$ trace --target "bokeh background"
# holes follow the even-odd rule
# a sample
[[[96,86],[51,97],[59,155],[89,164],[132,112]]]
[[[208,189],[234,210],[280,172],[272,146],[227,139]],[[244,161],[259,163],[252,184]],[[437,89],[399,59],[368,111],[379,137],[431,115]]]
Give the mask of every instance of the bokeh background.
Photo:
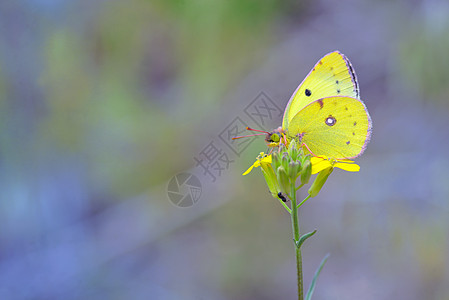
[[[283,110],[292,92],[322,55],[338,49],[349,57],[359,77],[362,98],[370,111],[374,125],[372,141],[364,155],[356,161],[362,166],[359,174],[335,170],[319,196],[307,202],[300,211],[301,232],[319,230],[303,247],[306,288],[324,254],[332,254],[318,281],[314,299],[449,299],[449,116],[449,3],[444,0],[349,1],[163,0],[94,1],[7,0],[0,2],[0,299],[296,299],[295,264],[289,216],[269,194],[260,172],[240,176],[259,152],[267,150],[262,137],[254,140],[239,156],[231,151],[219,136],[238,116],[250,125],[256,126],[244,113],[247,106],[263,92]],[[169,181],[181,171],[196,175],[201,184],[201,197],[187,209],[174,205],[167,196]],[[227,154],[231,162],[213,182],[195,160],[211,142]],[[265,126],[275,128],[282,123],[278,116]]]

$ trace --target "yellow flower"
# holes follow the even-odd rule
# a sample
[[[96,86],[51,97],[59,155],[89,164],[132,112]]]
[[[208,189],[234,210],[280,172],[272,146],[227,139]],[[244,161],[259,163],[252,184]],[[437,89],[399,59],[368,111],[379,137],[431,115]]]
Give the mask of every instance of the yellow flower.
[[[325,156],[317,157],[313,156],[310,161],[312,165],[312,174],[316,174],[325,169],[330,168],[339,168],[346,171],[353,172],[357,172],[360,170],[360,166],[353,161],[349,160],[343,160],[329,159]],[[262,165],[267,165],[272,163],[272,154],[268,155],[261,152],[257,159],[242,175],[246,175],[250,173],[254,167],[256,168]]]
[[[272,154],[268,155],[261,152],[254,164],[247,169],[242,175],[246,175],[250,173],[255,166],[256,168],[262,165],[267,165],[272,163]]]
[[[261,152],[256,161],[243,175],[247,174],[255,167],[261,166],[262,172],[263,174],[269,189],[273,197],[283,199],[278,196],[281,192],[280,186],[275,172],[272,165],[272,154],[268,155]]]
[[[343,160],[329,159],[324,156],[322,157],[311,157],[312,170],[312,174],[319,173],[312,184],[308,191],[310,197],[315,197],[319,192],[327,180],[329,176],[333,171],[334,168],[339,168],[348,171],[353,172],[357,172],[360,170],[360,166],[349,160]]]
[[[319,172],[328,168],[339,168],[346,171],[353,172],[357,172],[360,170],[360,166],[355,163],[354,161],[348,160],[344,160],[328,159],[327,157],[323,156],[321,157],[311,157],[312,169],[312,174],[314,174],[319,173]]]

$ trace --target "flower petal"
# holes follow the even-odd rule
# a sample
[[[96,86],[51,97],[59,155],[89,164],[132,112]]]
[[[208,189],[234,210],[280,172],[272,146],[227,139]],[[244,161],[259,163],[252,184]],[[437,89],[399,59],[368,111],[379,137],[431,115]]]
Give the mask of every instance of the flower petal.
[[[343,163],[337,162],[334,166],[334,167],[339,168],[346,171],[353,172],[358,172],[360,170],[360,166],[354,163]]]
[[[272,163],[272,159],[271,155],[266,156],[265,157],[263,152],[260,153],[260,156],[264,157],[261,159],[260,160],[259,156],[255,162],[254,162],[252,166],[251,166],[242,174],[243,176],[248,174],[251,172],[253,168],[256,168],[262,165],[262,166],[265,165],[270,164]]]
[[[252,165],[242,174],[243,176],[249,174],[252,170],[255,164]]]
[[[272,162],[272,155],[270,155],[272,154],[268,155],[264,157],[259,161],[262,163],[266,163],[271,164]]]
[[[318,173],[323,170],[329,168],[333,167],[332,166],[331,162],[329,160],[319,157],[311,157],[312,170],[312,174],[314,174]]]

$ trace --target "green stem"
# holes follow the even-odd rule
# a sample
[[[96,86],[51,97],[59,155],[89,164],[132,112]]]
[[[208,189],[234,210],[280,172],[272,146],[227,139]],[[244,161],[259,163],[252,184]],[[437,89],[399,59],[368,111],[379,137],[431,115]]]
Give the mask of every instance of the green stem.
[[[292,201],[291,209],[291,213],[293,232],[293,237],[295,244],[297,274],[298,296],[298,300],[303,300],[303,286],[302,265],[302,261],[301,250],[299,246],[298,248],[300,236],[298,218],[298,209],[296,199],[296,192],[295,183],[291,183],[291,203]]]
[[[298,190],[306,184],[303,183],[299,185],[296,189],[296,192]]]
[[[304,204],[307,200],[311,198],[311,197],[310,193],[306,198],[297,205],[298,208]]]
[[[291,210],[286,203],[277,197],[277,198],[281,204],[282,204],[287,211],[288,212],[291,214]]]

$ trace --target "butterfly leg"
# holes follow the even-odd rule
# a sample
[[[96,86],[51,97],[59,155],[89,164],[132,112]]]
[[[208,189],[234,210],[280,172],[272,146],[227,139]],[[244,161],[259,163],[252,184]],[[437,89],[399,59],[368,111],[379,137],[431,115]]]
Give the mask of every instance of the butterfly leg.
[[[288,140],[286,135],[284,134],[282,134],[281,138],[281,142],[286,148],[288,145]]]
[[[313,153],[307,145],[308,144],[302,143],[300,147],[304,147],[302,146],[306,147],[306,148],[310,153],[311,155],[315,157],[324,159],[324,157],[318,156]]]

